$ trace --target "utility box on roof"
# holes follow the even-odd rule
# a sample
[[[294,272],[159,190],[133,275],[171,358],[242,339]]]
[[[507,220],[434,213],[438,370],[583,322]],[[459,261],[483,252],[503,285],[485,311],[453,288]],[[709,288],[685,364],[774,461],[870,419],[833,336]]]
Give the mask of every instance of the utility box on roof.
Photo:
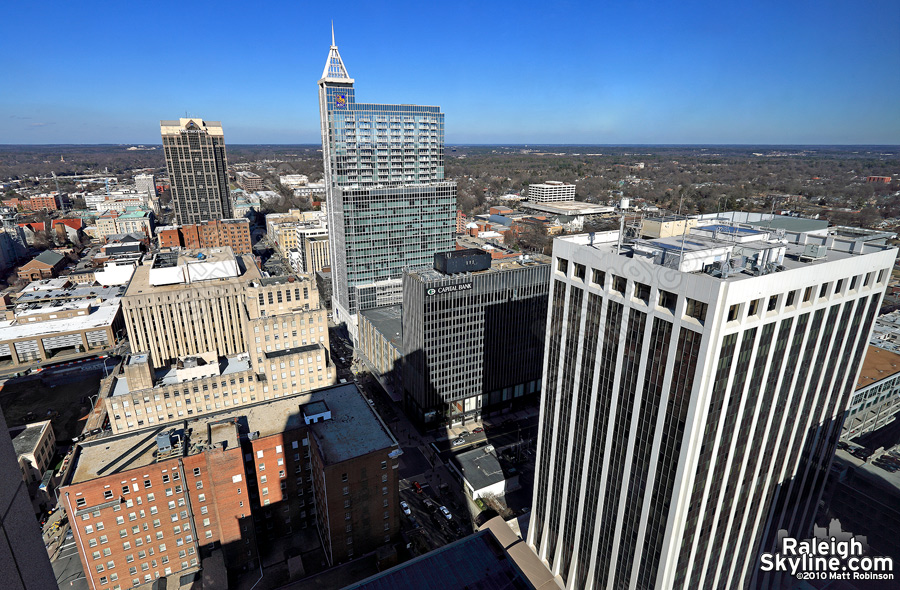
[[[473,272],[486,270],[491,267],[491,258],[490,254],[480,249],[471,248],[467,249],[435,253],[434,256],[434,269],[439,272],[450,275],[468,272]]]

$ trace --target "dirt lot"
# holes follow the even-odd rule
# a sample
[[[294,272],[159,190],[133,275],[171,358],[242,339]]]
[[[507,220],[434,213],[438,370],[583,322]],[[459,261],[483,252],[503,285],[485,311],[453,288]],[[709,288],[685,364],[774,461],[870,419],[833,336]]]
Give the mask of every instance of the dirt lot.
[[[90,408],[90,402],[85,399],[97,393],[103,371],[95,370],[89,372],[47,373],[19,378],[8,379],[0,385],[0,404],[9,427],[51,418],[57,440],[63,445],[82,431],[86,415]]]

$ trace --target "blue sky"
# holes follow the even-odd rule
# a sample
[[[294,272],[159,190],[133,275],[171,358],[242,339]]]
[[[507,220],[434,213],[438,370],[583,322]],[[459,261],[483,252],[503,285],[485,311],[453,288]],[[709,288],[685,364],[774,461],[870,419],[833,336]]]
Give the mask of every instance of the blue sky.
[[[445,111],[447,143],[681,143],[900,144],[900,3],[895,0],[815,0],[530,2],[351,2],[161,2],[13,2],[3,7],[4,31],[0,44],[0,143],[160,143],[158,121],[188,114],[223,122],[227,143],[320,143],[316,87],[330,46],[330,21],[334,19],[337,44],[362,102],[437,104]]]

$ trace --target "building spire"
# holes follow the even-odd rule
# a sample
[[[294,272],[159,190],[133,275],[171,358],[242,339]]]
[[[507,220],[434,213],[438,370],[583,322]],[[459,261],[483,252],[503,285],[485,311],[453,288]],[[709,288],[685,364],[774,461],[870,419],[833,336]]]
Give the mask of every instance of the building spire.
[[[331,26],[332,39],[329,54],[323,71],[322,80],[333,82],[338,82],[353,83],[353,79],[349,75],[344,65],[335,42],[333,20]]]

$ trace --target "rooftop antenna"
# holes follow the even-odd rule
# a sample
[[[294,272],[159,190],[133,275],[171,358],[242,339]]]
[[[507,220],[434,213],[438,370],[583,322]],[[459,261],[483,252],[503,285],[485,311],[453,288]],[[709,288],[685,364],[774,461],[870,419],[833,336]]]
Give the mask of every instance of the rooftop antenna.
[[[331,45],[332,47],[336,47],[334,32],[333,19],[331,22],[331,34],[332,40]]]
[[[687,226],[687,222],[686,219],[683,219],[683,231],[681,239],[681,246],[677,271],[681,272],[682,263],[684,254],[685,242]],[[681,201],[679,207],[679,218],[681,215],[681,211],[683,203],[683,198],[684,194],[682,191],[681,197]]]

